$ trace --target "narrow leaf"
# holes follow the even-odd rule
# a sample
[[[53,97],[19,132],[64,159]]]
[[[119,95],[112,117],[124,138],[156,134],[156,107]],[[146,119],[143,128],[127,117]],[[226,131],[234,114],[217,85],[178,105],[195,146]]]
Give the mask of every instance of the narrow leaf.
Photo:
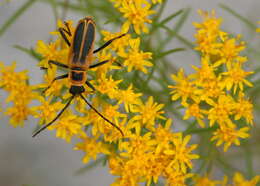
[[[14,49],[15,48],[25,53],[38,60],[42,60],[42,56],[39,54],[33,49],[32,48],[30,49],[24,47],[19,45],[14,45]]]
[[[21,6],[10,18],[6,21],[0,29],[0,38],[2,34],[3,35],[4,33],[16,20],[17,19],[31,6],[32,6],[33,3],[37,1],[35,0],[29,0]]]
[[[85,173],[89,170],[95,167],[99,164],[103,162],[106,157],[104,156],[103,156],[99,158],[94,161],[93,161],[89,163],[85,166],[77,170],[75,173],[76,176],[81,175],[84,173]]]
[[[156,56],[155,55],[155,59],[158,59],[164,57],[168,55],[176,52],[185,51],[185,48],[177,48],[173,49],[160,53]]]
[[[237,18],[243,22],[248,26],[255,32],[255,31],[257,28],[257,26],[249,20],[238,13],[234,11],[234,10],[227,6],[223,4],[218,5],[224,10]]]

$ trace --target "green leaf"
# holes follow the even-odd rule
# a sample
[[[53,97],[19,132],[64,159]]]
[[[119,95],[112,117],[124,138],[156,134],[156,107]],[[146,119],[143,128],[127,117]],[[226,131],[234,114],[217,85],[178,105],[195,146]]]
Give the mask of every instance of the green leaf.
[[[251,29],[255,32],[255,31],[257,28],[257,26],[249,20],[246,18],[242,16],[238,13],[234,11],[234,10],[227,6],[223,4],[218,5],[224,10],[237,18],[243,22]]]
[[[169,37],[173,38],[174,36],[180,41],[184,44],[191,49],[194,49],[195,45],[190,41],[177,33],[176,30],[173,30],[167,27],[168,26],[163,26],[162,28],[166,30],[169,34]]]
[[[42,60],[42,56],[33,49],[34,48],[29,49],[19,45],[14,45],[13,47],[25,53],[38,60]]]
[[[195,134],[208,132],[213,131],[214,131],[218,128],[215,124],[215,126],[206,128],[197,128],[191,129],[187,131],[185,131],[187,135],[188,134]]]
[[[75,173],[76,176],[81,175],[85,173],[91,169],[95,167],[99,164],[103,162],[104,162],[104,161],[106,158],[106,156],[103,156],[96,159],[96,160],[89,163],[85,166],[77,170]]]
[[[50,3],[50,7],[51,6],[53,10],[54,18],[56,21],[58,18],[58,14],[57,5],[57,1],[55,0],[46,0]]]
[[[8,28],[21,16],[30,6],[32,6],[33,3],[37,1],[35,0],[29,0],[25,3],[15,12],[14,13],[3,25],[0,29],[0,36],[1,38],[1,34],[2,36]]]
[[[159,24],[165,24],[170,21],[174,18],[183,13],[184,9],[180,9],[180,10],[170,15],[161,21]]]
[[[174,49],[173,49],[160,53],[156,56],[153,58],[156,59],[156,60],[164,57],[168,55],[176,52],[185,51],[185,48],[176,48]]]

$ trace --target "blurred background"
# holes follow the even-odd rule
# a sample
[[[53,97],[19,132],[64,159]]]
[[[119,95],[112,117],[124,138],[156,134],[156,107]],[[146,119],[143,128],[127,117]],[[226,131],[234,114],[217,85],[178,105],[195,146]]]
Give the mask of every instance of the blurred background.
[[[83,153],[73,150],[73,144],[67,144],[64,140],[56,138],[54,132],[46,131],[33,140],[31,135],[37,121],[32,118],[25,122],[24,128],[14,128],[8,124],[9,118],[5,116],[0,112],[0,186],[72,186],[100,186],[107,185],[113,182],[114,178],[109,174],[107,169],[100,164],[95,168],[89,170],[83,174],[77,174],[77,171],[84,166],[81,160]],[[40,0],[34,2],[0,37],[0,60],[7,65],[13,61],[17,61],[17,71],[28,69],[32,84],[39,83],[42,81],[42,73],[37,66],[37,61],[29,56],[13,47],[15,45],[20,45],[27,48],[34,47],[39,39],[46,42],[50,40],[49,32],[53,31],[56,27],[55,16],[62,14],[58,6],[56,14],[52,5],[53,0],[49,1]],[[236,34],[242,34],[244,40],[249,43],[251,48],[260,51],[259,42],[260,37],[255,34],[253,30],[248,27],[240,20],[229,12],[224,9],[223,5],[231,8],[255,24],[260,20],[260,0],[189,0],[168,0],[167,5],[162,17],[166,17],[172,13],[184,8],[191,8],[187,18],[180,29],[179,33],[188,40],[194,42],[194,36],[195,30],[192,23],[202,21],[197,13],[197,9],[208,10],[216,9],[216,16],[223,18],[222,28],[227,31]],[[199,64],[198,58],[194,52],[189,52],[190,48],[178,39],[173,39],[165,48],[178,48],[182,47],[187,48],[187,51],[181,52],[168,56],[168,60],[177,67],[184,67],[187,72],[191,71],[191,64]],[[9,17],[27,1],[23,0],[0,0],[0,29]],[[249,143],[255,143],[256,147],[248,150],[254,152],[253,161],[253,168],[259,175],[260,171],[260,162],[259,143],[260,139],[258,121],[256,119],[256,127],[253,132],[253,137]],[[78,12],[68,9],[64,18],[74,20],[74,23],[83,17],[92,15],[91,13],[83,10]],[[110,24],[102,24],[107,21],[109,17],[104,17],[98,20],[102,28],[115,32],[119,31],[119,27],[110,27]],[[252,51],[249,55],[252,67],[259,66],[259,62]],[[0,90],[0,101],[1,107],[6,108],[7,106],[4,101],[7,96],[4,91]],[[64,2],[73,3],[77,1],[70,0],[64,0]],[[168,23],[169,27],[174,26],[174,21]],[[244,165],[237,163],[238,168]],[[236,157],[236,163],[240,159]],[[87,2],[92,0],[84,0]]]

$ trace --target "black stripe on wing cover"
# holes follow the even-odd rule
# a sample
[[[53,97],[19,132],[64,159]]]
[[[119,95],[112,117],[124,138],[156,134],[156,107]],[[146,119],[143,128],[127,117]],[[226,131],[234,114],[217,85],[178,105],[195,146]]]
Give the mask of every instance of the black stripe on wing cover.
[[[73,61],[71,62],[75,63],[79,60],[80,50],[83,36],[85,23],[83,22],[79,24],[75,32],[75,34],[73,44]]]
[[[90,49],[92,46],[94,41],[95,33],[95,28],[93,24],[94,23],[89,22],[91,23],[88,23],[87,31],[85,37],[83,48],[80,60],[80,61],[83,65],[85,62],[85,60],[90,51]]]

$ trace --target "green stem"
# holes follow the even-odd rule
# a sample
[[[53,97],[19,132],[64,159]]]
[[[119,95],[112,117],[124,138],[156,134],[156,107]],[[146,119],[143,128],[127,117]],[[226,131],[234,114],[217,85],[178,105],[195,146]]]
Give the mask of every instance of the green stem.
[[[21,6],[10,18],[6,21],[0,29],[0,36],[1,38],[1,34],[2,36],[5,32],[15,21],[17,19],[30,7],[37,1],[35,0],[29,0]]]

